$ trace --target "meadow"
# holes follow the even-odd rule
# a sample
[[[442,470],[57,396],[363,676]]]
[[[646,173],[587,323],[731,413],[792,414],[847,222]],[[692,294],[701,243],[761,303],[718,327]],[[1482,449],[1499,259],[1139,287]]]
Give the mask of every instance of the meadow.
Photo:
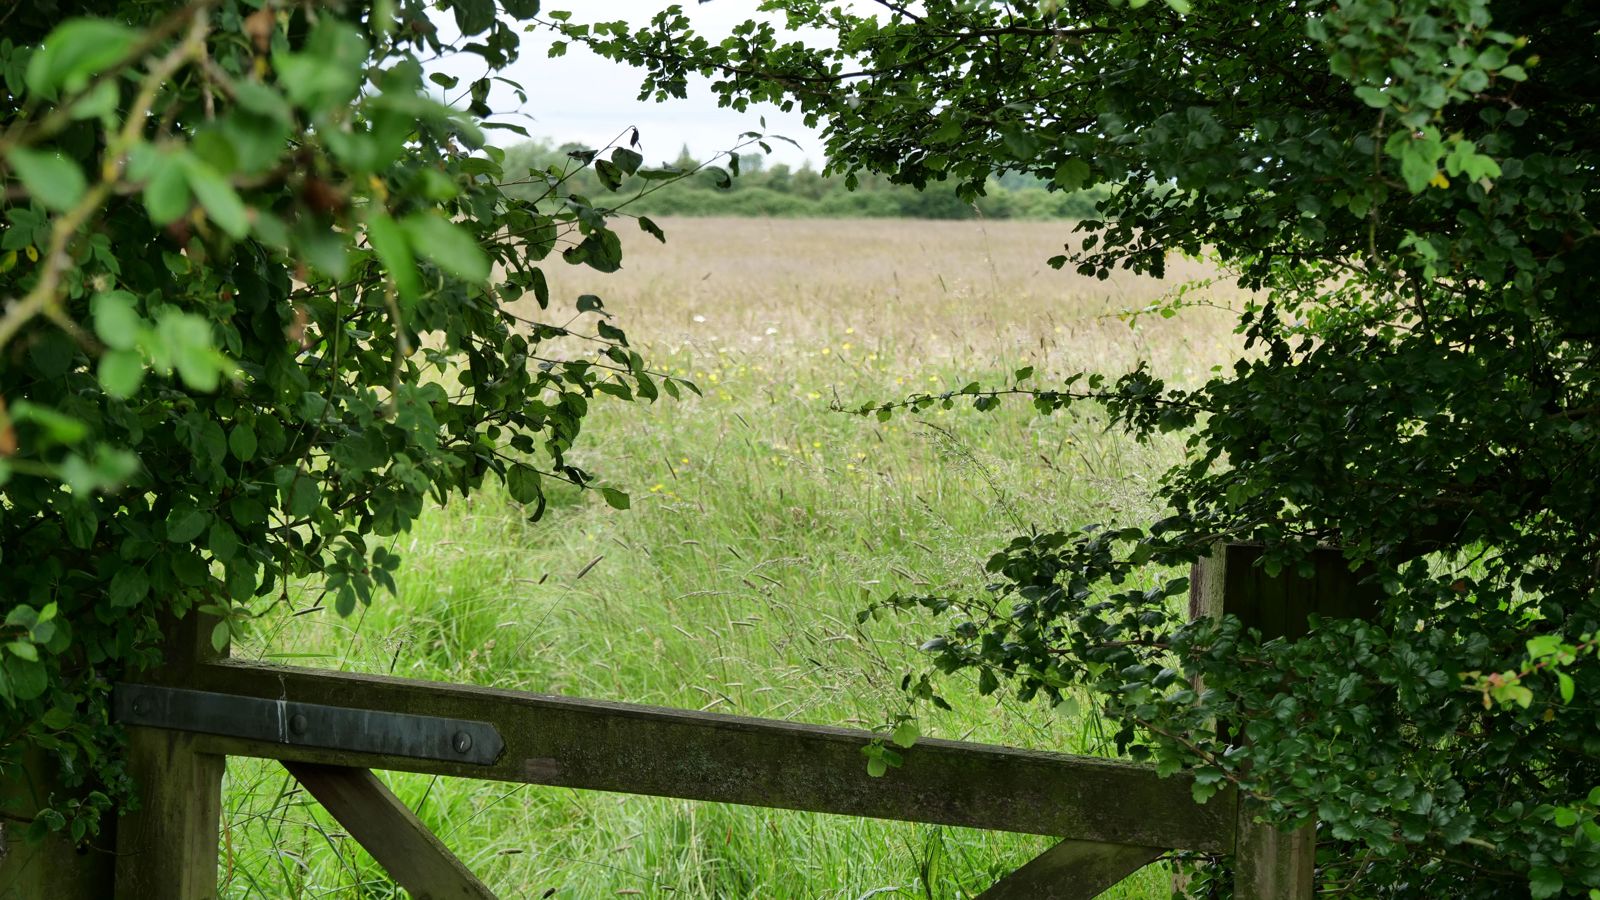
[[[394,546],[403,557],[398,590],[344,621],[305,590],[233,652],[304,665],[868,728],[903,709],[898,680],[922,665],[915,648],[937,626],[918,617],[857,622],[857,610],[895,591],[981,591],[981,562],[1015,532],[1152,516],[1154,478],[1183,451],[1177,439],[1141,445],[1112,433],[1090,408],[1041,418],[1020,402],[983,415],[963,406],[879,422],[832,411],[830,405],[957,389],[972,380],[999,385],[1024,365],[1049,378],[1082,369],[1119,373],[1142,360],[1176,381],[1199,380],[1233,351],[1231,287],[1200,291],[1209,306],[1129,322],[1118,313],[1156,303],[1182,282],[1211,274],[1203,263],[1176,260],[1166,283],[1128,276],[1098,282],[1044,265],[1073,236],[1066,222],[688,219],[665,221],[667,245],[627,229],[624,270],[611,276],[548,265],[555,296],[597,293],[653,367],[695,381],[705,395],[647,406],[597,400],[577,459],[633,498],[631,510],[611,510],[595,493],[561,492],[539,524],[497,489],[431,512]],[[772,810],[386,773],[383,778],[501,897],[840,898],[968,898],[1049,845],[1049,839]],[[230,759],[224,799],[223,895],[232,898],[401,896],[374,863],[274,764]],[[1054,708],[979,697],[973,684],[947,684],[954,709],[920,721],[929,735],[1090,754],[1112,754],[1104,732],[1083,705]],[[1166,875],[1153,866],[1109,897],[1165,897]]]

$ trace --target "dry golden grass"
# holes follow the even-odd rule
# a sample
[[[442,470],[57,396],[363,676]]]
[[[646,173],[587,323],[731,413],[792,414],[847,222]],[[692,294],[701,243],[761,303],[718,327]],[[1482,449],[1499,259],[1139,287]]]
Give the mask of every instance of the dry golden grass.
[[[1209,264],[1173,257],[1165,282],[1121,272],[1104,281],[1049,267],[1045,261],[1078,240],[1069,222],[708,219],[663,220],[666,245],[622,223],[624,270],[610,275],[562,266],[547,267],[555,296],[595,293],[603,297],[636,342],[657,346],[721,344],[733,351],[779,353],[843,342],[851,333],[892,337],[902,353],[929,361],[1023,361],[1047,356],[1062,368],[1119,371],[1142,359],[1176,377],[1195,375],[1195,361],[1216,359],[1234,320],[1226,311],[1196,309],[1173,321],[1147,315],[1132,329],[1117,314],[1158,302],[1177,285],[1216,274]],[[1229,284],[1205,292],[1209,303],[1237,307],[1240,293]]]

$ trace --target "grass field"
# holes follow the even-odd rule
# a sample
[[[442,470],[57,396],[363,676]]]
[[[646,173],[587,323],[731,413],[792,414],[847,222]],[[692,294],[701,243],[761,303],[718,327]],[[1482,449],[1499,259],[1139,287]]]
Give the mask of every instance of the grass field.
[[[665,223],[669,244],[629,234],[624,272],[607,276],[550,266],[555,294],[598,293],[654,366],[694,380],[706,395],[650,407],[598,402],[579,454],[581,463],[633,496],[632,510],[612,511],[595,496],[562,493],[545,521],[533,526],[497,489],[430,514],[396,545],[405,558],[398,592],[345,621],[328,612],[270,618],[257,639],[234,652],[309,665],[832,724],[877,725],[902,707],[896,687],[933,625],[920,618],[855,625],[855,611],[893,590],[976,590],[982,559],[1017,530],[1150,515],[1152,478],[1180,449],[1175,442],[1142,447],[1113,434],[1088,410],[1041,419],[1019,404],[985,415],[961,408],[880,423],[829,411],[828,406],[1003,379],[1023,364],[1054,375],[1087,368],[1117,373],[1141,359],[1180,381],[1200,378],[1234,346],[1227,313],[1203,307],[1173,319],[1142,317],[1133,329],[1114,313],[1153,302],[1174,285],[1126,277],[1098,283],[1043,265],[1071,235],[1066,224],[1004,222],[683,220]],[[386,774],[386,781],[502,897],[836,898],[969,897],[1049,844],[1047,839],[546,788]],[[233,759],[225,789],[224,897],[400,897],[373,862],[274,765]],[[933,735],[1084,753],[1110,753],[1093,719],[983,698],[961,684],[948,686],[955,709],[921,724]],[[1111,897],[1163,897],[1164,875],[1151,868]],[[1174,278],[1200,278],[1203,266],[1178,261]],[[1225,291],[1210,302],[1238,305]]]

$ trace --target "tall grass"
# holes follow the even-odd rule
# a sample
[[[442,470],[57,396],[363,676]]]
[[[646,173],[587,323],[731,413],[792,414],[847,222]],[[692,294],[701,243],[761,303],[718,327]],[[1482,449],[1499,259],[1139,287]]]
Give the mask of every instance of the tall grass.
[[[688,220],[668,223],[669,245],[631,238],[622,274],[553,273],[558,296],[598,292],[651,363],[698,382],[705,396],[644,406],[598,402],[581,451],[584,464],[633,495],[633,509],[619,512],[576,490],[558,495],[546,520],[530,526],[518,506],[496,490],[427,514],[395,547],[405,558],[397,593],[343,621],[305,594],[264,620],[258,637],[234,652],[323,667],[869,728],[900,709],[896,686],[932,625],[917,618],[856,623],[857,610],[894,590],[981,590],[981,561],[1018,530],[1151,516],[1151,478],[1182,451],[1175,443],[1130,444],[1087,409],[1044,419],[1015,404],[989,414],[937,410],[880,423],[828,411],[830,405],[1005,379],[1022,364],[1059,374],[1086,368],[1116,372],[1146,358],[1158,371],[1193,381],[1226,356],[1229,318],[1212,309],[1171,320],[1149,317],[1132,328],[1113,313],[1153,302],[1171,287],[1136,278],[1099,282],[1049,270],[1043,263],[1070,236],[1062,224]],[[838,898],[971,896],[1049,845],[1045,838],[579,791],[390,774],[387,782],[489,885],[506,897]],[[400,897],[373,861],[274,764],[230,759],[225,800],[225,897]],[[1097,755],[1112,752],[1094,718],[978,696],[969,686],[951,685],[952,710],[921,721],[928,734]],[[1165,876],[1153,867],[1111,897],[1164,897]],[[1180,262],[1178,278],[1200,277],[1205,269]]]

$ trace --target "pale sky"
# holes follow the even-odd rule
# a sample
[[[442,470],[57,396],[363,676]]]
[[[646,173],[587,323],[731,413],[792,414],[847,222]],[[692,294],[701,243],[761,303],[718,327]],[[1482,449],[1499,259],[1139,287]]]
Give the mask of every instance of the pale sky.
[[[496,111],[520,114],[495,118],[524,126],[532,136],[602,146],[631,126],[638,127],[647,164],[671,161],[686,143],[694,157],[702,160],[737,143],[742,132],[760,130],[792,138],[801,148],[774,141],[771,161],[797,166],[808,159],[817,167],[825,159],[817,132],[805,128],[798,113],[786,113],[767,103],[743,114],[720,107],[703,79],[691,83],[688,99],[659,103],[637,100],[641,79],[637,70],[600,58],[580,44],[571,44],[564,58],[551,59],[546,55],[553,38],[542,29],[525,35],[521,59],[502,75],[522,84],[528,95],[527,105],[519,105],[511,90],[497,84],[488,104]],[[609,21],[620,19],[640,25],[674,0],[591,0],[583,2],[557,0],[546,7],[572,10],[574,21]],[[727,35],[736,24],[756,15],[756,0],[716,0],[706,3],[678,0],[703,34],[713,41]],[[485,67],[474,55],[429,64],[429,71],[442,71],[467,81],[482,75]],[[456,36],[452,18],[442,13],[433,17],[444,39]],[[508,131],[489,131],[490,141],[507,146],[523,139]],[[766,129],[759,124],[765,115]]]

